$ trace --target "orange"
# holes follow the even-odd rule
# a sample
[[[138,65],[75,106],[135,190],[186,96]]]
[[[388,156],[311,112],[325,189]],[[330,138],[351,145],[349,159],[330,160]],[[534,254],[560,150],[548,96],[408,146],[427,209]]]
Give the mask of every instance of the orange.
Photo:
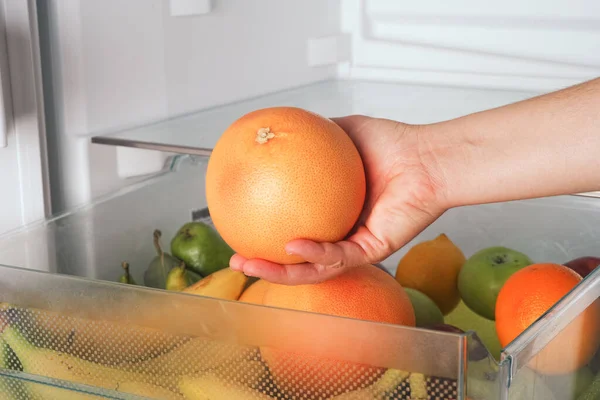
[[[372,265],[365,265],[360,267],[353,268],[335,278],[316,284],[291,286],[278,284],[268,284],[261,303],[266,306],[304,311],[399,325],[415,326],[415,315],[408,295],[392,276]],[[383,371],[364,363],[341,361],[336,357],[334,348],[357,354],[364,350],[351,334],[340,333],[333,341],[297,345],[305,342],[303,338],[306,327],[298,327],[302,320],[301,316],[291,315],[289,319],[279,318],[278,330],[284,329],[288,338],[286,343],[293,343],[300,347],[289,349],[283,349],[284,345],[279,346],[272,343],[261,348],[261,353],[279,387],[299,397],[319,394],[326,398],[346,390],[358,388],[362,384],[372,383]],[[340,329],[338,320],[325,320],[317,326],[310,326],[309,330],[317,330],[321,339],[332,332]],[[369,341],[377,344],[377,330],[372,327],[365,327],[364,334],[369,336]],[[314,351],[315,346],[319,346],[319,351]],[[389,352],[389,348],[380,350]]]
[[[206,176],[206,199],[213,223],[224,240],[239,254],[247,258],[260,258],[279,263],[299,263],[304,261],[300,257],[287,254],[284,247],[289,241],[296,239],[308,239],[320,242],[335,242],[344,238],[356,223],[364,205],[366,189],[366,177],[361,157],[351,138],[333,121],[303,109],[291,107],[273,107],[250,112],[232,123],[220,137],[209,159]]]
[[[436,303],[444,315],[448,314],[459,304],[460,296],[457,285],[459,272],[466,259],[462,251],[450,240],[446,234],[440,234],[436,238],[416,244],[402,257],[398,264],[395,276],[397,281],[404,287],[416,289],[424,293]]]
[[[582,280],[581,276],[566,266],[552,263],[536,263],[515,272],[505,283],[498,294],[495,311],[496,319],[496,329],[501,345],[505,347],[522,333],[575,287]],[[576,317],[541,350],[530,363],[531,368],[544,374],[565,374],[574,372],[588,363],[600,344],[600,314],[599,303],[596,301]]]

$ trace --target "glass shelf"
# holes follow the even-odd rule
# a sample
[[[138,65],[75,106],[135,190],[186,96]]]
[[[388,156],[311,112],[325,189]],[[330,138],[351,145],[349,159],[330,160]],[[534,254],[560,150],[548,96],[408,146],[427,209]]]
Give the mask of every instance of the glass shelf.
[[[91,139],[93,143],[159,150],[169,152],[208,156],[214,147],[220,135],[234,120],[251,111],[262,108],[274,106],[297,106],[330,117],[352,114],[364,114],[372,116],[395,119],[409,123],[430,123],[448,119],[532,97],[539,93],[500,90],[418,85],[365,81],[331,80],[269,94],[196,112],[110,133],[93,135]]]

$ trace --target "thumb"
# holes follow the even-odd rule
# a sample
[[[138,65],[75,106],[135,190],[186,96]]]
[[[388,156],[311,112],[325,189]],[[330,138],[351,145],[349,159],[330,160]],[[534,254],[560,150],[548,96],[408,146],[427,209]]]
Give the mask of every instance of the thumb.
[[[348,115],[350,116],[335,117],[330,119],[348,133],[350,133],[356,130],[359,130],[361,126],[362,126],[373,118],[367,116],[361,115]]]
[[[362,265],[369,262],[368,257],[363,248],[357,243],[353,241],[342,241],[335,243],[319,243],[304,239],[292,241],[286,245],[286,252],[293,254],[298,255],[308,262],[314,264],[320,269],[324,270],[331,269],[342,269]]]

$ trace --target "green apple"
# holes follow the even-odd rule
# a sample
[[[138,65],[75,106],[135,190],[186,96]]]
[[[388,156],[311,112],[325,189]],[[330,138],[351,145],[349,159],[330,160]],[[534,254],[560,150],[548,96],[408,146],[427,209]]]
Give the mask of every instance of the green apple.
[[[189,222],[180,227],[178,231],[171,241],[171,254],[180,260],[185,261],[186,267],[204,277],[212,273],[229,266],[229,261],[234,252],[221,237],[215,229],[208,225],[202,222]]]
[[[415,314],[417,327],[426,327],[444,323],[444,317],[441,311],[434,301],[422,292],[412,288],[403,288],[408,295],[412,304]]]
[[[465,331],[474,331],[492,356],[497,360],[499,360],[502,347],[499,341],[496,331],[495,322],[485,318],[476,313],[466,306],[464,302],[461,300],[454,310],[444,317],[446,323],[457,327]]]
[[[491,320],[495,320],[495,308],[496,300],[500,290],[508,278],[515,272],[533,263],[528,256],[518,251],[509,248],[497,246],[484,249],[477,252],[467,259],[460,271],[458,277],[458,289],[461,297],[468,307],[482,316]]]

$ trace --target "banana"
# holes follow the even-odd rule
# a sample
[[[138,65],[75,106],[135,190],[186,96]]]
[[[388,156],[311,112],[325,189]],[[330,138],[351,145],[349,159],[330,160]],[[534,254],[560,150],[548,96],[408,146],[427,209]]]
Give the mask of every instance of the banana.
[[[71,355],[44,348],[34,346],[26,340],[18,329],[11,325],[5,325],[1,337],[11,348],[18,357],[25,372],[50,378],[59,379],[75,383],[85,384],[107,389],[117,390],[123,382],[136,381],[156,384],[165,386],[169,385],[173,386],[173,378],[122,370],[115,368],[80,359]],[[31,397],[45,399],[61,399],[65,397],[65,391],[51,386],[30,384],[28,387]],[[74,394],[75,398],[96,398],[85,394],[78,395]]]
[[[213,372],[210,372],[203,375],[195,377],[189,376],[183,376],[180,380],[179,389],[186,399],[193,400],[230,400],[234,399],[239,400],[273,400],[273,398],[267,395],[257,391],[241,383],[226,379]]]
[[[352,391],[341,394],[330,399],[331,400],[381,400],[385,399],[387,395],[393,392],[399,384],[403,382],[409,375],[409,373],[405,371],[389,368],[379,379],[370,386]]]
[[[179,394],[165,388],[151,384],[134,381],[128,381],[122,383],[119,388],[119,391],[140,396],[142,396],[154,399],[167,400],[182,400],[186,399]]]
[[[197,295],[232,300],[238,300],[244,289],[249,278],[241,272],[233,270],[229,268],[224,268],[208,275],[199,281],[185,288],[183,292]]]
[[[415,400],[424,400],[428,399],[427,387],[427,383],[425,375],[418,373],[411,373],[409,377],[409,381],[411,392],[411,398]]]
[[[249,346],[234,345],[198,337],[189,340],[167,353],[146,361],[135,363],[120,364],[119,368],[123,370],[152,375],[158,375],[175,379],[181,375],[196,375],[217,368],[234,364],[258,355],[258,348]],[[171,388],[177,384],[168,386]]]
[[[182,341],[181,337],[168,332],[157,329],[145,328],[129,324],[126,320],[114,321],[106,321],[102,315],[90,314],[88,318],[75,317],[58,311],[52,311],[35,308],[23,308],[3,303],[0,307],[0,317],[4,318],[19,327],[28,327],[22,333],[25,338],[35,346],[54,349],[58,351],[67,353],[82,359],[106,365],[113,365],[128,362],[139,362],[143,360],[150,359],[173,349]],[[144,307],[157,307],[153,304],[145,304]],[[154,323],[156,316],[152,315],[149,319]]]
[[[21,380],[7,376],[0,376],[0,400],[16,400],[20,398],[21,394],[26,393],[26,390]],[[18,358],[7,343],[0,337],[0,369],[13,370],[22,371],[22,366]]]

